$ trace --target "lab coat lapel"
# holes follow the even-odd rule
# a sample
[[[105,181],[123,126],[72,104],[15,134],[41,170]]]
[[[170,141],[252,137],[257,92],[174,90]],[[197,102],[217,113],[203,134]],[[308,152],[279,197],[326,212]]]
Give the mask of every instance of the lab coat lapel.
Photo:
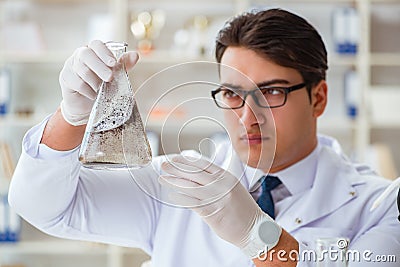
[[[292,205],[288,210],[284,211],[285,215],[278,221],[286,230],[290,232],[295,230],[300,227],[304,226],[325,216],[336,210],[351,200],[357,197],[357,193],[352,182],[357,180],[358,174],[349,162],[345,162],[343,158],[328,148],[322,148],[320,152],[314,183],[311,189]],[[301,182],[301,176],[298,181]]]

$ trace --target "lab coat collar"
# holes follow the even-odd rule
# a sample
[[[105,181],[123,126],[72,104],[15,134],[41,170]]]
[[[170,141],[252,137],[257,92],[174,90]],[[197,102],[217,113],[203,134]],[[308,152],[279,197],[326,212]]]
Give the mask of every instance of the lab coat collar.
[[[287,210],[283,211],[277,219],[281,225],[289,232],[293,231],[331,213],[352,200],[356,198],[358,193],[354,185],[365,183],[354,166],[329,147],[322,145],[317,157],[319,158],[314,183],[311,189],[298,199],[294,205],[290,206]],[[285,214],[289,214],[289,216],[282,216]]]
[[[316,148],[306,157],[300,161],[285,169],[281,171],[272,174],[280,179],[291,195],[295,195],[299,193],[303,192],[309,189],[313,186],[315,175],[316,170],[318,162],[318,156],[320,149],[319,143]],[[301,174],[301,176],[298,175]]]
[[[291,232],[316,220],[329,214],[357,197],[358,193],[355,186],[366,182],[360,173],[360,168],[352,164],[337,145],[332,138],[323,137],[323,141],[319,137],[319,147],[316,154],[318,159],[315,171],[315,177],[311,189],[303,194],[295,203],[285,210],[276,218],[278,222],[286,231]],[[222,167],[228,170],[239,179],[244,186],[251,191],[250,185],[254,185],[263,174],[261,170],[255,169],[245,165],[241,161],[230,144],[225,155],[225,160]],[[367,173],[371,171],[370,170],[361,171]],[[287,213],[289,216],[282,216]]]
[[[319,141],[317,146],[307,157],[282,171],[273,174],[280,178],[284,186],[287,188],[291,195],[294,195],[306,190],[312,186],[314,180],[316,167],[318,159],[318,152],[320,149]],[[251,192],[257,191],[262,181],[260,178],[266,174],[261,170],[246,165],[241,161],[231,145],[227,148],[226,159],[223,166],[225,168],[238,178],[245,187]],[[301,183],[299,183],[298,174],[302,172]]]

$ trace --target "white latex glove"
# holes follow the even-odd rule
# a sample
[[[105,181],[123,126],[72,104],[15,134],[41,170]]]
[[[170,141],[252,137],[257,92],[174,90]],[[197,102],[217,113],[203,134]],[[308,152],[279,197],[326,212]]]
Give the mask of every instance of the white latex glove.
[[[92,107],[96,98],[98,90],[103,80],[107,82],[113,79],[112,67],[117,64],[116,60],[112,53],[103,42],[96,40],[91,42],[88,46],[78,48],[74,52],[72,56],[67,59],[60,73],[59,78],[63,99],[61,103],[61,112],[65,120],[72,125],[76,126],[86,124],[88,120]],[[124,63],[127,71],[133,68],[139,58],[137,52],[126,52],[121,58],[119,63]]]
[[[159,181],[162,185],[173,189],[169,196],[173,204],[191,209],[200,215],[203,219],[218,236],[242,249],[245,254],[252,258],[256,257],[265,246],[258,241],[256,236],[258,232],[258,225],[265,220],[269,220],[275,223],[268,215],[261,210],[251,195],[243,186],[237,178],[227,171],[215,165],[204,159],[198,159],[181,156],[174,157],[170,162],[163,162],[162,169],[169,174],[160,176]]]

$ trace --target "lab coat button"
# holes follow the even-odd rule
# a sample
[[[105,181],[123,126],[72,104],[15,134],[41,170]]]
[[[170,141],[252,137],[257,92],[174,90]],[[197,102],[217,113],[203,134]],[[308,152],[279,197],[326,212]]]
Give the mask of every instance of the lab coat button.
[[[296,224],[301,224],[302,222],[301,218],[296,218],[295,221]]]
[[[348,193],[352,196],[355,196],[356,194],[356,192],[354,191],[352,191]]]

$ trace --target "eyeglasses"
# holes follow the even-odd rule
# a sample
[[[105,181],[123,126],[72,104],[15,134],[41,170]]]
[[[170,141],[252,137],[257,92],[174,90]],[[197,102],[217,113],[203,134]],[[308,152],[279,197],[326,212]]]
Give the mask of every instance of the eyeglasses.
[[[226,109],[238,109],[244,106],[247,96],[251,95],[256,104],[260,107],[265,108],[276,108],[285,105],[287,98],[287,94],[296,90],[303,89],[306,85],[305,83],[301,83],[290,87],[270,86],[260,87],[256,89],[249,91],[239,89],[229,88],[225,86],[222,86],[215,90],[211,91],[211,94],[216,104],[219,108]]]

